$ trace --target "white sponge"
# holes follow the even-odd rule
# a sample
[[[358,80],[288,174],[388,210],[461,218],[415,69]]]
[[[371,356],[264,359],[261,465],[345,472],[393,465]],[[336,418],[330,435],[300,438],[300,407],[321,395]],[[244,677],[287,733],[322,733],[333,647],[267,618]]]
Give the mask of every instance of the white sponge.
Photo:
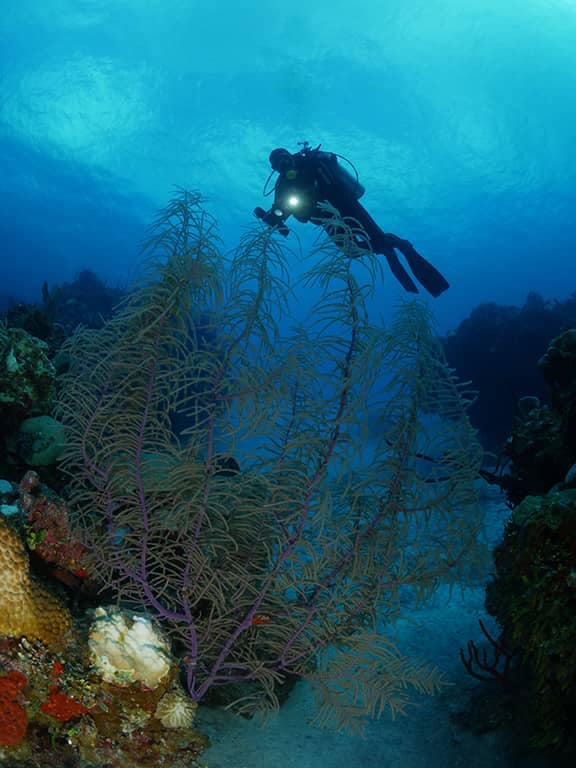
[[[146,616],[132,615],[114,607],[98,607],[95,612],[95,618],[90,629],[89,641],[92,663],[102,678],[106,681],[121,685],[128,685],[135,682],[140,682],[150,689],[154,689],[169,673],[171,667],[169,646]]]

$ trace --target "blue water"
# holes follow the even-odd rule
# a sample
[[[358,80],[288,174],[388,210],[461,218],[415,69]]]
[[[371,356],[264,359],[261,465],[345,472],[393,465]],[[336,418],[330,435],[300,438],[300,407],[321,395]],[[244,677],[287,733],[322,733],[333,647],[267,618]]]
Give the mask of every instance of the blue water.
[[[356,0],[318,0],[314,3],[274,4],[256,0],[205,2],[180,0],[4,0],[0,22],[0,221],[1,243],[0,293],[35,299],[44,278],[51,283],[72,279],[81,268],[92,268],[110,282],[129,282],[137,271],[139,239],[152,212],[166,203],[176,184],[203,192],[230,248],[251,218],[253,206],[267,204],[261,193],[269,168],[267,159],[270,149],[306,140],[351,158],[367,191],[362,201],[384,229],[410,239],[449,279],[453,287],[434,304],[441,330],[452,328],[480,301],[522,304],[531,289],[562,300],[575,289],[573,260],[576,225],[573,209],[576,169],[574,68],[576,64],[576,4],[571,0]],[[390,276],[378,290],[379,308],[392,303],[400,291]],[[294,224],[306,244],[312,225]]]

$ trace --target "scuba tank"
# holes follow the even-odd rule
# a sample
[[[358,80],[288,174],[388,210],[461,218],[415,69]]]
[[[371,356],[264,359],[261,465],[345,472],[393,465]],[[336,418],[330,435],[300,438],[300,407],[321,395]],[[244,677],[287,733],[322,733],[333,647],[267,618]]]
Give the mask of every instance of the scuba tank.
[[[339,164],[338,157],[335,153],[323,152],[316,150],[312,150],[316,155],[321,164],[321,169],[326,168],[327,183],[335,184],[351,194],[358,201],[365,193],[365,187],[360,183],[357,172],[353,175],[346,169]]]
[[[358,200],[365,194],[365,188],[360,182],[357,176],[353,176],[350,172],[339,164],[336,155],[332,170],[337,181],[337,182],[345,188]]]

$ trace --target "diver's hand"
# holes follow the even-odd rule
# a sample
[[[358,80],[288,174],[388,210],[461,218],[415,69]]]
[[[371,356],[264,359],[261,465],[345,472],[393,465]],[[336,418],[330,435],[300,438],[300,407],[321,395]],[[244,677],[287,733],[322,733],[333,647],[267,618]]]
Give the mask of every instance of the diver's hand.
[[[256,217],[263,221],[271,227],[279,231],[283,236],[287,237],[289,233],[289,228],[284,224],[283,220],[270,211],[266,212],[262,207],[256,207],[253,212]]]

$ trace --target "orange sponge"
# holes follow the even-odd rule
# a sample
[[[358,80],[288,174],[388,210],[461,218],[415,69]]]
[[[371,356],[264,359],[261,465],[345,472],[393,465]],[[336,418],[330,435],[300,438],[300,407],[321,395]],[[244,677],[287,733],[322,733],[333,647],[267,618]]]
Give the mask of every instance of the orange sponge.
[[[14,670],[0,677],[0,746],[16,746],[23,740],[27,727],[27,718],[25,710],[20,705],[16,698],[27,683],[26,677],[20,671]]]

